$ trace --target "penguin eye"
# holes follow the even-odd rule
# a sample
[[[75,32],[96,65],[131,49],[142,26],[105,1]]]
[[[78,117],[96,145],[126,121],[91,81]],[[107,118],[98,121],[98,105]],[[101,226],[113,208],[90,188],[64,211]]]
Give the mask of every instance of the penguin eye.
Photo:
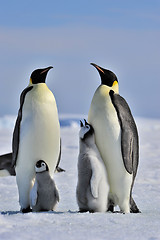
[[[41,166],[45,166],[45,163],[42,163]]]

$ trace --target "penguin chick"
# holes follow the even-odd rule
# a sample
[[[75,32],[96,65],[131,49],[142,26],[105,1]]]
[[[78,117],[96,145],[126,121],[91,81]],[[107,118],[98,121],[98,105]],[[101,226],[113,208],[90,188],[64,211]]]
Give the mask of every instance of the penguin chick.
[[[78,159],[78,182],[76,192],[77,201],[79,208],[79,212],[106,212],[107,208],[107,203],[109,187],[108,186],[106,169],[99,152],[95,144],[94,131],[93,127],[85,121],[85,126],[81,121],[81,128],[79,134],[79,141],[80,149]]]
[[[54,181],[51,177],[49,173],[49,169],[47,164],[42,160],[40,160],[36,163],[35,167],[35,171],[36,173],[35,182],[33,188],[31,189],[30,196],[30,203],[33,212],[46,211],[54,210],[57,203],[58,201],[59,203],[59,195]]]

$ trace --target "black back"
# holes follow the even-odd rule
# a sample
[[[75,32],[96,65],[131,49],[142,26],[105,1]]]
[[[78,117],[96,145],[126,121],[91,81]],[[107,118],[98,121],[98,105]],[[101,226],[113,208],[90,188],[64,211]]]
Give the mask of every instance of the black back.
[[[12,155],[12,165],[15,166],[16,164],[16,162],[18,154],[19,147],[20,133],[20,125],[22,118],[22,110],[26,94],[30,91],[32,90],[33,86],[31,86],[26,88],[25,88],[21,94],[20,99],[20,107],[18,113],[18,117],[17,117],[15,126],[13,134],[12,145],[13,154]]]
[[[132,174],[132,172],[135,179],[139,160],[139,140],[137,128],[133,117],[129,107],[125,99],[118,94],[116,94],[111,90],[109,94],[110,94],[111,100],[116,110],[119,121],[121,128],[121,145],[122,155],[124,163],[124,165],[128,173]]]

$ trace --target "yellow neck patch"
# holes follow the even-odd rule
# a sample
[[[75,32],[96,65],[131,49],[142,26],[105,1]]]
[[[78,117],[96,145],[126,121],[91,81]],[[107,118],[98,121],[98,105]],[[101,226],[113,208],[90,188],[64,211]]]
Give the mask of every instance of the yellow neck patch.
[[[116,81],[114,81],[112,87],[116,85],[117,84],[119,83]]]
[[[29,84],[32,84],[32,79],[30,78]]]
[[[114,81],[112,86],[112,90],[116,93],[119,93],[119,85],[117,81]]]

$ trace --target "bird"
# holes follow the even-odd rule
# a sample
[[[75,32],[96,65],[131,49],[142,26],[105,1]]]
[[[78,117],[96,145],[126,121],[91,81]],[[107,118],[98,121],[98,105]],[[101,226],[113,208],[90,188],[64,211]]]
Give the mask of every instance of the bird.
[[[8,153],[6,154],[0,155],[0,176],[14,176],[16,175],[14,166],[12,166],[12,153]]]
[[[88,121],[93,127],[95,131],[95,141],[100,153],[106,167],[108,179],[109,186],[110,188],[108,196],[108,211],[114,212],[114,207],[118,205],[121,213],[139,213],[140,211],[137,206],[132,196],[132,192],[135,179],[137,171],[139,160],[139,139],[137,127],[134,119],[128,104],[124,98],[119,95],[119,86],[117,76],[111,71],[103,68],[99,66],[94,63],[90,63],[95,67],[99,73],[101,78],[101,84],[96,90],[93,96],[89,110],[88,117]]]
[[[30,197],[30,203],[32,210],[32,212],[49,211],[53,211],[59,201],[59,194],[56,186],[54,181],[51,177],[49,173],[49,169],[48,166],[45,161],[41,160],[38,160],[35,166],[36,177],[35,175],[35,182],[32,189],[31,188]]]
[[[46,162],[50,170],[50,174],[52,175],[56,168],[56,167],[60,160],[61,150],[60,131],[60,127],[56,102],[55,98],[53,94],[45,83],[47,74],[49,70],[54,67],[50,66],[49,67],[35,70],[31,73],[29,84],[22,92],[20,98],[20,106],[13,133],[12,144],[12,164],[15,168],[16,174],[16,180],[18,188],[19,197],[20,209],[22,213],[30,212],[30,202],[29,197],[35,175],[35,165],[38,159],[45,159]]]
[[[79,212],[86,212],[88,211],[92,213],[97,212],[106,212],[107,208],[108,194],[109,190],[109,186],[107,180],[107,174],[105,166],[95,142],[94,130],[92,126],[85,120],[85,126],[80,120],[81,126],[79,136],[79,145],[78,168],[78,181],[76,191],[77,202],[79,207]]]
[[[12,152],[8,152],[10,153],[7,153],[0,155],[0,175],[1,177],[8,176],[14,176],[16,175],[15,168],[12,164]],[[55,172],[65,172],[65,170],[59,166],[60,159],[61,157],[61,153],[59,156],[59,160],[57,164]]]

